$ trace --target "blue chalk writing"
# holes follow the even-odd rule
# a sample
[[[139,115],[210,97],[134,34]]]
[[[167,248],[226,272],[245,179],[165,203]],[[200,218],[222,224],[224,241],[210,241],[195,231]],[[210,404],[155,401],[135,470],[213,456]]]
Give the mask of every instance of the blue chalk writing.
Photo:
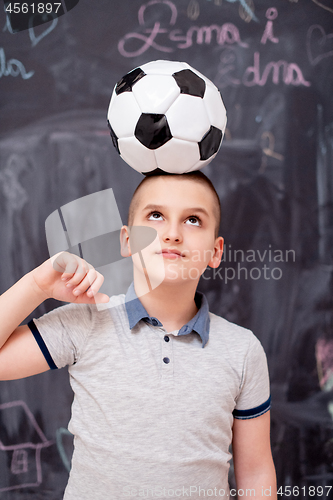
[[[6,57],[4,49],[0,47],[0,79],[4,76],[9,76],[16,77],[21,76],[25,80],[30,79],[34,75],[34,71],[27,72],[22,62],[17,59],[12,58],[6,62]]]

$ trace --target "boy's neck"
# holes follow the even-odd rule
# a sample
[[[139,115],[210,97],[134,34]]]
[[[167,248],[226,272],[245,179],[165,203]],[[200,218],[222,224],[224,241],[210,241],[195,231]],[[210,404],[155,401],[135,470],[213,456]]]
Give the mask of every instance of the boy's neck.
[[[158,319],[163,325],[167,332],[178,330],[192,319],[198,311],[194,298],[197,286],[197,282],[189,282],[182,284],[165,284],[163,283],[149,293],[139,297],[140,301],[150,316]]]

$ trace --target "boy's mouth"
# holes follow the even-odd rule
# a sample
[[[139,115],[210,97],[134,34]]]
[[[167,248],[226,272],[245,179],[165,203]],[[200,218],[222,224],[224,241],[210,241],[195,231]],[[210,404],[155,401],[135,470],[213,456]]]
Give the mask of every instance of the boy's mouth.
[[[167,248],[169,249],[161,249],[163,250],[157,253],[161,254],[164,258],[179,258],[185,256],[177,249]]]

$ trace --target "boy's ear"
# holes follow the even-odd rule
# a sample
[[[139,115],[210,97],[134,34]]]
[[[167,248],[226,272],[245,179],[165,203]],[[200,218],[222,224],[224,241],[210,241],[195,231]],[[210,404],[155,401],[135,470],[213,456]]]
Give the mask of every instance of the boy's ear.
[[[120,233],[120,239],[121,253],[122,257],[129,257],[132,255],[130,246],[129,237],[129,231],[127,226],[122,226]]]
[[[218,237],[215,241],[214,246],[214,253],[211,259],[208,264],[209,267],[213,268],[217,268],[220,264],[222,258],[224,245],[224,240],[222,237]]]

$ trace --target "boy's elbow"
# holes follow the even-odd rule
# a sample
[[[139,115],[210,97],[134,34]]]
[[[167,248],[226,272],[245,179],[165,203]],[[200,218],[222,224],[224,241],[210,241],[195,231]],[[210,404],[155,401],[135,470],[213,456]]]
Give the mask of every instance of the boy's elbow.
[[[28,377],[49,370],[49,367],[43,355],[28,326],[24,325],[17,328],[8,339],[6,343],[0,348],[0,381],[15,380]]]

